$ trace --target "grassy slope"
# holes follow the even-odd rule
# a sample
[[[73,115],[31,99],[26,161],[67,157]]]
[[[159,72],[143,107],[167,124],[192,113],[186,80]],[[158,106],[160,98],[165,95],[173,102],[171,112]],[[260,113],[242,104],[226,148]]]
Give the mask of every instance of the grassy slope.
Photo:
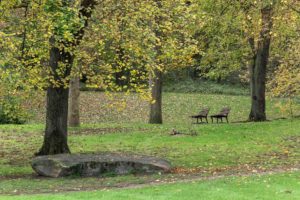
[[[218,113],[223,106],[230,106],[232,110],[229,116],[231,122],[236,121],[241,121],[246,120],[250,110],[250,98],[247,96],[241,96],[221,94],[183,93],[163,93],[163,114],[164,122],[168,124],[173,123],[188,124],[192,123],[188,116],[198,113],[201,108],[206,107],[210,108],[210,114]],[[133,94],[129,96],[124,96],[124,94],[119,94],[116,99],[119,101],[108,98],[104,93],[98,92],[81,92],[81,106],[80,104],[81,119],[82,123],[120,123],[118,122],[127,123],[146,123],[148,119],[148,111],[149,105],[147,101],[140,99],[137,95]],[[276,106],[280,100],[276,99],[271,99],[267,101],[267,114],[269,119],[288,117],[288,112],[281,112],[279,108]],[[35,123],[44,123],[45,107],[41,106],[33,109],[36,114],[32,122]],[[119,106],[112,106],[113,103],[117,104],[123,101],[127,103],[127,107],[123,109]],[[300,115],[300,104],[294,109],[295,115]],[[41,101],[46,98],[40,97]],[[44,105],[44,103],[40,103],[40,105]],[[232,88],[233,91],[236,88]]]
[[[208,200],[250,200],[254,199],[275,200],[296,200],[300,199],[300,173],[298,172],[286,173],[271,175],[244,177],[236,177],[224,178],[216,180],[206,181],[200,181],[188,183],[180,183],[156,186],[148,187],[137,189],[114,190],[106,191],[84,192],[78,192],[58,194],[54,194],[11,196],[0,196],[0,199],[11,200],[16,200],[20,199],[25,200],[33,200],[37,199],[41,200],[48,199],[58,200],[79,199],[83,200],[85,199],[94,200],[98,199],[105,200],[112,199],[116,200],[120,199],[143,200],[161,200],[165,199],[180,200],[203,199]]]

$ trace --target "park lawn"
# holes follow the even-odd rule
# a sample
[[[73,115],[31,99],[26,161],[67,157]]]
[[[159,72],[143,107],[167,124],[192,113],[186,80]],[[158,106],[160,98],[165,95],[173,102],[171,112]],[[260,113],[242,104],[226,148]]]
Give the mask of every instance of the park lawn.
[[[300,165],[300,119],[288,120],[275,120],[276,118],[287,117],[275,106],[276,102],[268,101],[267,111],[272,121],[260,123],[241,123],[247,116],[249,109],[249,98],[245,96],[206,94],[200,94],[164,93],[164,125],[150,125],[146,123],[148,104],[144,103],[134,95],[127,97],[128,109],[117,111],[108,106],[112,102],[101,93],[89,92],[83,92],[81,104],[82,124],[81,128],[70,128],[69,133],[69,143],[72,153],[110,152],[143,154],[161,157],[170,161],[174,167],[174,171],[184,173],[197,173],[208,177],[215,172],[222,174],[230,174],[252,170],[269,170]],[[33,172],[30,166],[30,161],[33,155],[42,145],[44,125],[38,122],[43,120],[41,115],[37,121],[23,125],[0,125],[0,194],[12,194],[15,189],[21,193],[32,193],[61,191],[68,191],[75,187],[85,189],[94,187],[101,188],[108,186],[112,187],[127,184],[136,184],[154,182],[157,177],[171,179],[178,174],[143,176],[130,176],[84,179],[76,178],[53,179],[39,178],[32,176]],[[211,107],[211,114],[216,112],[224,105],[229,105],[232,109],[229,124],[204,124],[198,125],[192,124],[188,116],[197,112],[200,107]],[[185,134],[177,136],[169,136],[173,128]],[[39,114],[43,114],[43,107],[37,109]],[[188,135],[193,132],[197,132],[196,136]],[[299,113],[300,108],[294,112]]]
[[[241,176],[237,176],[221,178],[210,180],[193,181],[182,183],[165,184],[131,189],[118,189],[94,191],[87,191],[75,192],[43,194],[30,195],[0,196],[0,200],[16,200],[20,199],[25,200],[34,200],[36,199],[41,200],[45,199],[59,200],[78,199],[82,200],[86,199],[93,200],[99,199],[104,200],[118,199],[143,200],[163,200],[168,199],[177,200],[190,200],[194,199],[213,200],[251,200],[255,199],[274,200],[300,200],[300,171],[297,172],[288,172],[269,175]]]
[[[175,124],[153,125],[139,123],[129,124],[103,124],[84,125],[80,128],[70,130],[69,144],[73,153],[101,152],[106,151],[142,154],[157,156],[170,160],[176,171],[187,173],[191,171],[202,176],[209,176],[216,172],[220,174],[231,174],[247,172],[252,170],[265,171],[288,167],[299,166],[300,156],[300,120],[278,120],[261,123],[246,123],[186,125]],[[21,193],[33,193],[72,190],[76,188],[86,189],[95,187],[100,188],[108,186],[112,187],[120,185],[155,182],[156,178],[162,178],[171,179],[175,176],[181,177],[175,173],[165,175],[109,177],[105,179],[97,178],[83,179],[77,178],[52,179],[31,177],[33,172],[30,166],[30,160],[34,152],[41,146],[43,137],[43,125],[6,125],[0,126],[1,134],[1,147],[0,172],[0,194],[12,194],[15,189]],[[173,127],[186,134],[176,136],[169,136]],[[188,135],[190,131],[197,132],[197,136]]]
[[[85,125],[78,129],[71,129],[69,140],[70,147],[73,153],[104,152],[108,151],[120,153],[124,152],[131,153],[151,155],[165,158],[171,161],[173,167],[190,168],[203,168],[236,166],[245,164],[259,166],[265,168],[285,164],[298,164],[300,156],[300,119],[291,121],[289,120],[278,120],[270,122],[258,123],[239,123],[225,124],[181,125],[176,124],[159,125],[137,124],[113,124]],[[2,149],[0,163],[0,176],[24,174],[30,174],[32,171],[29,164],[30,159],[35,151],[41,146],[43,137],[43,125],[5,125],[0,127]],[[185,134],[177,136],[169,136],[170,133],[173,128]],[[194,131],[199,135],[195,136],[187,135]]]

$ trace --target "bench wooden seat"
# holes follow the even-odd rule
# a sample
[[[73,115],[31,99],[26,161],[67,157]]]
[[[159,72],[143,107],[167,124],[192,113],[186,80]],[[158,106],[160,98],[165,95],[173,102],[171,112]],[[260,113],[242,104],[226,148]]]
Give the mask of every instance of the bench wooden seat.
[[[219,119],[221,119],[221,122],[223,122],[223,118],[225,118],[227,122],[228,123],[229,123],[228,119],[228,115],[230,111],[230,108],[228,107],[226,107],[222,109],[218,114],[212,115],[210,116],[213,124],[213,119],[215,118],[217,119],[217,123],[219,123]]]
[[[209,108],[205,108],[203,109],[196,115],[191,116],[189,117],[197,119],[197,125],[199,122],[199,118],[201,121],[201,123],[203,118],[206,119],[206,123],[208,123],[208,119],[207,116],[208,118]]]

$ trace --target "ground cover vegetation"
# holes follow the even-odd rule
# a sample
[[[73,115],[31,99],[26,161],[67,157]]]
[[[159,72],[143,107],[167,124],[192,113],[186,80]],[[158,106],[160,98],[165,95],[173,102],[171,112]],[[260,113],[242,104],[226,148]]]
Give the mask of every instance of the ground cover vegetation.
[[[12,194],[15,189],[21,193],[39,192],[39,189],[49,192],[56,190],[62,191],[77,188],[88,189],[89,186],[104,187],[107,182],[111,187],[128,183],[142,183],[153,182],[157,179],[165,179],[182,174],[187,176],[188,174],[206,176],[217,174],[230,174],[266,171],[276,169],[296,168],[299,164],[299,135],[297,131],[299,127],[299,120],[292,121],[286,120],[276,120],[276,121],[257,124],[253,123],[239,123],[197,126],[177,125],[172,124],[162,126],[148,125],[143,123],[129,124],[104,124],[84,125],[80,128],[74,128],[70,130],[70,147],[77,153],[99,152],[108,151],[122,153],[134,153],[152,155],[166,158],[171,161],[174,168],[172,173],[167,175],[117,177],[101,180],[101,184],[97,183],[98,179],[88,179],[87,187],[81,182],[87,179],[82,180],[78,177],[57,180],[53,179],[41,179],[34,176],[29,162],[32,155],[32,151],[37,148],[42,140],[43,125],[9,125],[1,126],[1,137],[3,148],[1,162],[1,181],[3,185],[3,192]],[[170,132],[174,127],[185,134],[171,137]],[[196,136],[189,135],[191,131],[197,132]],[[30,187],[24,186],[31,181],[38,183],[31,183]],[[61,182],[64,186],[55,183]]]
[[[21,197],[19,196],[5,196],[4,198],[9,200],[12,199],[89,199],[122,199],[126,198],[135,199],[215,199],[241,199],[245,200],[254,198],[271,200],[276,199],[280,199],[294,200],[298,199],[299,193],[298,186],[299,188],[299,173],[295,172],[284,173],[267,175],[248,177],[243,176],[222,178],[214,180],[206,181],[205,180],[199,181],[196,180],[190,183],[179,183],[165,184],[143,188],[112,190],[108,189],[100,191],[79,192],[60,194],[50,194],[30,195]]]
[[[300,31],[300,3],[296,0],[244,0],[240,1],[208,0],[151,0],[147,1],[123,0],[0,0],[0,192],[3,199],[48,199],[86,199],[120,199],[125,198],[142,199],[188,199],[204,194],[205,199],[296,199],[299,195],[299,163],[300,68]],[[90,178],[74,177],[51,179],[35,176],[30,166],[30,160],[35,156],[65,153],[94,153],[107,151],[119,153],[135,153],[163,157],[174,165],[168,174],[114,176]],[[210,108],[209,115],[218,113],[222,107],[230,107],[229,123],[209,124],[194,124],[190,116],[196,114],[203,108]],[[105,191],[52,194],[58,192],[107,189],[143,186],[162,183],[166,184],[138,189],[126,189],[110,192]],[[187,182],[179,183],[181,179]]]

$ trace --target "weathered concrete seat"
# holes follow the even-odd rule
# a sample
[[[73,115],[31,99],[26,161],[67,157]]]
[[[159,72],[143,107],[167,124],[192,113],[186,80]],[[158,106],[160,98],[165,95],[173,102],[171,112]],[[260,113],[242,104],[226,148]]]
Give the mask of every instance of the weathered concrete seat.
[[[62,177],[72,175],[77,175],[86,177],[93,176],[101,176],[109,174],[114,175],[120,175],[134,173],[147,173],[166,172],[170,170],[171,166],[169,162],[165,160],[149,156],[131,155],[127,154],[103,153],[98,154],[60,154],[56,155],[44,156],[35,157],[32,161],[31,165],[34,170],[38,174],[43,176],[52,177]]]

